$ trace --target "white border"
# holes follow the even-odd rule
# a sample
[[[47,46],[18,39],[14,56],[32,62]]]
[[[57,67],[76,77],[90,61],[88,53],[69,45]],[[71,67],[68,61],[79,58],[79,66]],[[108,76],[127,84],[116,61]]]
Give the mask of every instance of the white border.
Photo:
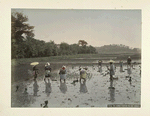
[[[1,63],[0,68],[1,73],[0,94],[0,115],[3,116],[8,116],[12,115],[16,116],[25,115],[31,115],[31,116],[35,115],[37,116],[50,115],[54,116],[61,115],[70,116],[79,115],[91,115],[96,116],[103,115],[101,116],[110,115],[122,116],[133,115],[139,116],[143,115],[146,116],[150,115],[150,108],[149,104],[150,98],[150,84],[149,69],[148,65],[149,53],[149,36],[150,28],[149,30],[150,24],[150,1],[148,0],[92,0],[94,1],[86,0],[51,0],[1,0],[0,3],[0,35],[1,40],[0,44],[1,48],[1,55],[0,59]],[[142,11],[142,80],[141,93],[142,91],[141,99],[141,103],[142,107],[140,108],[85,108],[51,108],[45,109],[37,108],[39,109],[33,108],[11,108],[11,93],[10,89],[11,85],[11,57],[10,53],[11,47],[11,12],[11,8],[32,8],[59,9],[141,9]]]

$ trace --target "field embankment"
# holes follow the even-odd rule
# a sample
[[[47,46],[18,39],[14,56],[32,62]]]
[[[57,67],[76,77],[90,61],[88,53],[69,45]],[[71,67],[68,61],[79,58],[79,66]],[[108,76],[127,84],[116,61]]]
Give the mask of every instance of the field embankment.
[[[133,60],[140,60],[141,58],[141,54],[139,53],[115,53],[111,54],[103,53],[101,54],[82,54],[72,55],[56,56],[45,57],[31,58],[26,58],[16,59],[12,59],[11,62],[12,66],[16,65],[29,63],[34,62],[41,62],[45,63],[46,62],[61,63],[63,62],[64,63],[68,63],[66,62],[71,63],[93,63],[93,61],[100,60],[100,59],[103,60],[111,60],[109,59],[118,60],[126,60],[130,55]]]

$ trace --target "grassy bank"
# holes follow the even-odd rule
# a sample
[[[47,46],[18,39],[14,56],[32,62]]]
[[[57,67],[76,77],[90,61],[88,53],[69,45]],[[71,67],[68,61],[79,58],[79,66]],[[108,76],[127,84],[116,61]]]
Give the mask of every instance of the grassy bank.
[[[109,54],[104,53],[102,54],[82,54],[72,55],[56,56],[46,57],[30,58],[13,59],[11,60],[11,64],[14,65],[29,63],[34,62],[45,62],[49,61],[52,62],[65,62],[63,61],[68,62],[66,61],[70,62],[69,61],[73,62],[77,62],[81,61],[86,62],[96,60],[100,60],[98,59],[105,60],[113,59],[116,60],[123,60],[127,59],[128,56],[131,56],[132,59],[141,59],[141,54],[127,53],[114,53],[116,54],[112,53],[114,54],[109,53]]]

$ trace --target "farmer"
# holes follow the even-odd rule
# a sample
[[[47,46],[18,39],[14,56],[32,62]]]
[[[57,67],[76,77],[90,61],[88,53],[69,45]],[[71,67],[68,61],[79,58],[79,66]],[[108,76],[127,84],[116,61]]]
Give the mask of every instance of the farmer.
[[[36,65],[34,65],[33,68],[33,75],[35,80],[37,78],[37,74],[39,74],[38,71],[38,69]]]
[[[130,66],[131,66],[131,60],[132,62],[130,55],[127,59],[127,67]]]
[[[49,70],[45,70],[45,76],[44,81],[46,81],[46,78],[49,78],[51,77],[51,71]],[[50,79],[48,79],[48,80],[49,80]]]
[[[102,60],[99,60],[98,63],[98,72],[102,72]]]
[[[110,65],[110,69],[108,66],[108,70],[110,71],[110,80],[113,80],[113,76],[115,75],[115,67],[113,63],[115,62],[112,60],[109,61]]]
[[[48,61],[45,65],[45,70],[50,70],[51,73],[51,69],[50,64]]]
[[[121,59],[119,63],[120,63],[120,72],[123,72],[123,61]]]
[[[60,83],[62,78],[63,80],[64,78],[64,83],[66,79],[66,72],[67,74],[66,70],[66,66],[63,65],[59,72],[60,78]]]
[[[98,62],[98,66],[102,66],[102,60],[99,60]]]
[[[81,66],[79,70],[80,72],[80,81],[81,83],[81,79],[85,79],[83,80],[86,81],[86,72],[87,68],[82,68]]]
[[[50,63],[48,61],[45,65],[45,75],[44,82],[46,78],[50,78],[51,76],[51,70]]]

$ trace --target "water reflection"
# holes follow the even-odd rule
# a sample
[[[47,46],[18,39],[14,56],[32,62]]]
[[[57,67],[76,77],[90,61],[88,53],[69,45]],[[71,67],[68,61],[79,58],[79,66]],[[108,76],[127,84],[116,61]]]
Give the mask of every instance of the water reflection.
[[[86,83],[85,79],[83,82],[80,82],[80,93],[84,93],[88,92],[86,84]]]
[[[129,78],[132,73],[131,67],[129,66],[128,65],[127,71],[128,77],[129,75]]]
[[[49,96],[52,90],[50,80],[48,78],[48,83],[46,80],[45,83],[45,92],[47,95],[48,96]]]
[[[32,98],[29,94],[27,88],[25,88],[23,92],[18,92],[16,95],[16,101],[14,105],[13,103],[13,106],[18,107],[26,107],[30,106],[30,102],[34,100]]]
[[[30,103],[30,99],[29,95],[27,91],[27,88],[24,89],[26,90],[24,90],[22,98],[21,97],[22,101],[21,99],[23,105],[26,106],[28,106],[26,105]]]
[[[123,61],[122,60],[118,63],[120,63],[120,72],[123,72]]]
[[[60,88],[59,88],[61,92],[65,94],[67,91],[67,89],[66,82],[64,82],[60,81]]]
[[[34,80],[33,88],[34,96],[37,96],[37,92],[40,91],[38,89],[39,87],[37,83],[37,80]]]
[[[113,80],[110,80],[110,88],[109,86],[110,99],[109,101],[114,102],[115,100],[115,88],[113,86]]]
[[[130,80],[130,85],[132,85],[132,82]]]
[[[120,72],[124,72],[123,69],[123,67],[120,67]]]
[[[98,72],[100,72],[101,74],[102,70],[102,66],[98,66]]]

